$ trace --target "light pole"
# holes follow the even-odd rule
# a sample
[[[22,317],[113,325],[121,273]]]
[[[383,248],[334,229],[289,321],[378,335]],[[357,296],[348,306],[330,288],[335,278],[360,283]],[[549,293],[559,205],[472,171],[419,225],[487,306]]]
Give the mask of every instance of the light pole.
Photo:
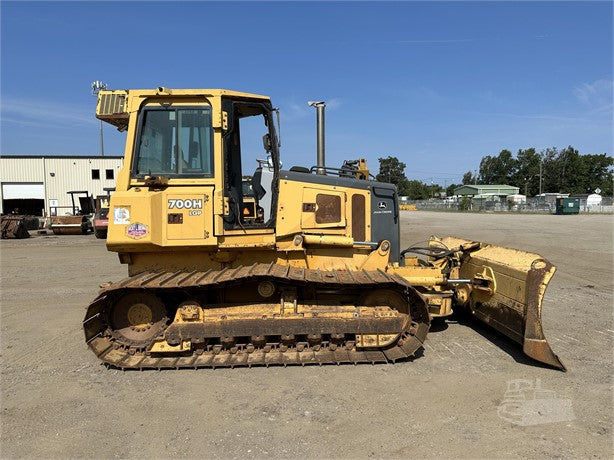
[[[92,91],[92,95],[97,97],[100,90],[107,90],[107,84],[97,80],[97,81],[92,82],[91,87]],[[101,156],[104,156],[103,129],[103,124],[101,119],[100,122],[100,150]]]

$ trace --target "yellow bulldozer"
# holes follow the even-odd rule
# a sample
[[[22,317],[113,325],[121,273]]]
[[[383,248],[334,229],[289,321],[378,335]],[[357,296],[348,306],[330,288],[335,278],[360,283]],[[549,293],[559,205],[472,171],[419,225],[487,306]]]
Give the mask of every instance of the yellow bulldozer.
[[[105,90],[99,92],[96,116],[127,133],[124,161],[110,203],[107,245],[128,268],[128,278],[103,285],[98,297],[89,305],[83,324],[87,344],[100,360],[111,367],[143,369],[393,362],[413,358],[423,347],[432,319],[451,315],[454,308],[464,309],[521,345],[526,355],[561,370],[565,368],[543,336],[541,321],[542,297],[556,268],[539,255],[451,237],[432,237],[427,244],[400,250],[399,207],[395,185],[374,181],[363,160],[346,162],[340,169],[326,166],[324,160],[324,103],[313,103],[318,113],[318,165],[281,170],[275,110],[267,96],[217,89],[171,89],[160,87],[150,90]],[[244,213],[248,202],[256,212]]]

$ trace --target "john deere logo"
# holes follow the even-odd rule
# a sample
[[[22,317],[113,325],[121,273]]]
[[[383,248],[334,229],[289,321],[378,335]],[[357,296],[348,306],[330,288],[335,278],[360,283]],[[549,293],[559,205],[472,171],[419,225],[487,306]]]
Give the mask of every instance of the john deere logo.
[[[386,202],[382,201],[381,200],[378,204],[378,208],[381,209],[386,209],[387,207],[387,206]]]

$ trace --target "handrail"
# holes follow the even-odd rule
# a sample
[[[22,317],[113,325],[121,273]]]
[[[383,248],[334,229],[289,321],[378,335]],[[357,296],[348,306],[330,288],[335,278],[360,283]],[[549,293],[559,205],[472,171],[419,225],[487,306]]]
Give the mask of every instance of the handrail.
[[[337,168],[326,166],[322,167],[314,166],[310,167],[310,173],[313,173],[323,169],[326,173],[330,173],[338,175],[340,177],[348,177],[348,175],[355,176],[356,172],[365,173],[358,169],[341,168]],[[375,180],[375,175],[374,177],[370,172],[368,177]],[[345,172],[347,174],[341,174]]]

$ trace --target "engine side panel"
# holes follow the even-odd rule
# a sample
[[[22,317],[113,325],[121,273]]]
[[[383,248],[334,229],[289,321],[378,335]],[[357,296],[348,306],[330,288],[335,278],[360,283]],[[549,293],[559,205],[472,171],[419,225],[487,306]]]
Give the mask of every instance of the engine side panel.
[[[397,196],[394,185],[370,181],[332,176],[319,175],[290,171],[280,171],[280,195],[276,233],[278,238],[304,232],[308,233],[341,235],[351,237],[356,242],[368,241],[372,242],[391,241],[390,262],[398,261],[400,240],[399,233],[399,220]],[[340,200],[341,210],[336,209]]]

